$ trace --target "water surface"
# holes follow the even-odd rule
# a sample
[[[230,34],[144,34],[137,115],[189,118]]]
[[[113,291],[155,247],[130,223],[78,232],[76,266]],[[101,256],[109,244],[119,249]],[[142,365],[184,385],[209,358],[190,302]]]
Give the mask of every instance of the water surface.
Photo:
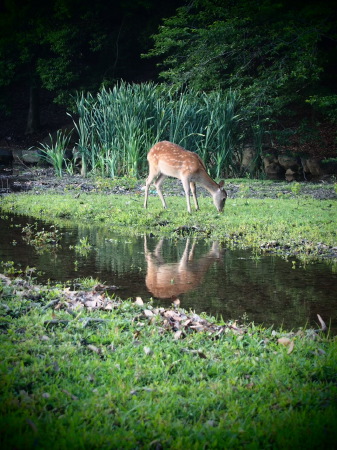
[[[258,324],[293,329],[307,325],[318,328],[317,314],[321,315],[327,324],[331,323],[332,332],[337,335],[337,274],[332,272],[331,266],[323,263],[313,264],[303,267],[293,258],[287,261],[276,256],[262,256],[257,259],[248,251],[223,249],[217,243],[203,240],[170,240],[166,239],[120,236],[114,234],[109,229],[76,225],[62,229],[61,245],[56,248],[52,246],[41,250],[25,241],[22,229],[27,223],[34,224],[36,220],[22,216],[9,215],[0,219],[0,261],[13,261],[23,269],[29,266],[37,269],[37,282],[70,282],[81,277],[94,277],[108,285],[117,287],[117,295],[123,299],[140,296],[146,301],[152,298],[157,305],[170,306],[173,298],[178,297],[183,308],[222,317],[226,320],[246,318]],[[83,239],[90,243],[91,249],[81,254],[73,248]],[[47,224],[37,223],[38,229],[50,230]]]

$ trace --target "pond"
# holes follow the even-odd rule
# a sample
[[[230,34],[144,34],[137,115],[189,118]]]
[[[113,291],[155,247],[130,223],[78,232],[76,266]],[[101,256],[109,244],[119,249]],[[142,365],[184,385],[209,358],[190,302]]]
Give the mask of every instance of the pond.
[[[317,314],[330,326],[332,334],[337,334],[337,275],[328,264],[320,263],[303,266],[293,258],[288,261],[276,256],[255,256],[249,251],[223,249],[218,243],[206,240],[180,239],[175,240],[146,237],[120,236],[102,227],[90,227],[79,224],[57,229],[61,237],[59,245],[39,246],[37,237],[42,230],[53,231],[49,226],[24,216],[8,215],[0,219],[0,261],[14,261],[15,266],[36,268],[37,282],[76,282],[77,278],[92,277],[111,287],[111,291],[123,299],[140,296],[145,301],[153,299],[154,304],[168,307],[177,296],[180,300],[180,306],[188,310],[192,309],[198,313],[203,312],[225,320],[242,318],[266,326],[282,327],[287,330],[307,326],[319,328]],[[28,233],[32,236],[29,242]]]

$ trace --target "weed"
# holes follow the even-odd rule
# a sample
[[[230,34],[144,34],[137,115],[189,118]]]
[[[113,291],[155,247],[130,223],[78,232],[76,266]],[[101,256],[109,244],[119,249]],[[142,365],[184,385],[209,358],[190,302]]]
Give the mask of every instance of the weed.
[[[73,280],[74,285],[81,289],[88,290],[92,289],[92,288],[100,283],[101,282],[97,279],[92,277],[89,277],[85,278],[80,278]]]
[[[68,173],[73,171],[73,167],[72,162],[68,161],[65,156],[68,147],[70,142],[72,132],[67,133],[61,130],[58,130],[56,135],[55,142],[50,134],[49,135],[50,143],[40,143],[41,148],[40,149],[43,158],[54,167],[55,173],[57,177],[62,177],[62,169],[65,162],[66,168]]]
[[[0,261],[0,266],[4,274],[8,276],[17,275],[23,272],[21,271],[23,270],[15,268],[15,264],[14,261]]]
[[[250,186],[247,184],[242,184],[241,183],[240,188],[239,194],[241,198],[247,198],[249,195],[250,190]]]
[[[296,196],[298,196],[300,194],[301,188],[301,184],[297,182],[293,182],[295,183],[292,183],[291,188],[292,193]]]

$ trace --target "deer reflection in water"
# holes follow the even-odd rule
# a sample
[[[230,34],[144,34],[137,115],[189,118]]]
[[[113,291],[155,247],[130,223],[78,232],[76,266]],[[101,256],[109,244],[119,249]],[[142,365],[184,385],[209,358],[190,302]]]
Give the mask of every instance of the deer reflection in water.
[[[180,261],[173,263],[166,263],[163,258],[162,250],[164,239],[160,239],[153,252],[148,250],[146,235],[144,238],[144,251],[147,263],[146,287],[155,298],[171,298],[195,289],[201,282],[212,264],[219,261],[223,252],[219,248],[219,242],[213,242],[211,249],[201,257],[194,258],[195,247],[196,245],[195,241],[190,245],[190,239],[187,239],[184,251]]]

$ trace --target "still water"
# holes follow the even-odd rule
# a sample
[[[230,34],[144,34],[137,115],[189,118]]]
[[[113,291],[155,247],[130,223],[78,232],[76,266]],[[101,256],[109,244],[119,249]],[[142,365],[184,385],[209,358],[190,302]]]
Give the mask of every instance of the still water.
[[[333,333],[337,335],[337,275],[328,264],[319,263],[303,267],[293,258],[287,261],[275,256],[262,256],[257,259],[248,251],[223,249],[215,242],[189,239],[183,240],[119,236],[105,228],[99,228],[76,225],[58,229],[62,234],[60,246],[40,249],[24,240],[22,228],[29,224],[35,224],[39,229],[49,230],[49,226],[27,217],[10,215],[0,219],[0,261],[13,261],[24,270],[27,266],[37,268],[37,282],[70,282],[78,278],[92,277],[107,285],[117,287],[116,294],[123,299],[140,296],[146,301],[153,298],[156,305],[171,306],[172,297],[179,297],[182,307],[228,319],[240,319],[244,317],[250,321],[267,326],[283,327],[287,330],[305,326],[319,328],[316,314],[320,314]],[[90,243],[90,249],[80,251],[81,243]]]

